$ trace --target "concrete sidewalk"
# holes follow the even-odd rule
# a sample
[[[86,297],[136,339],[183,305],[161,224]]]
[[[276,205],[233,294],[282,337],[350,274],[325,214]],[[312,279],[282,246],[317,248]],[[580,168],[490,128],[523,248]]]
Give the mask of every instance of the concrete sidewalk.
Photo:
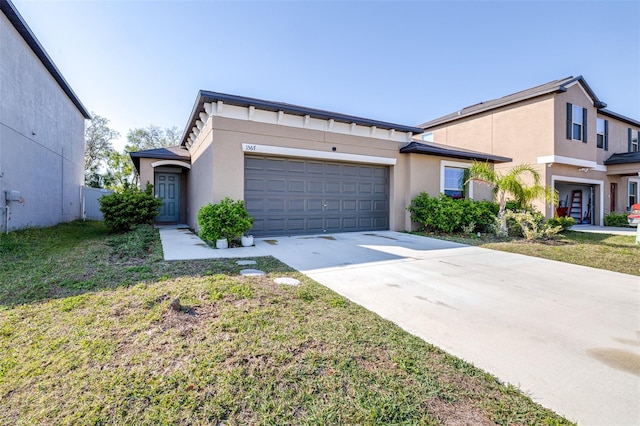
[[[257,239],[255,247],[213,250],[188,231],[161,229],[161,236],[166,260],[249,257],[271,255],[351,300],[392,321],[413,334],[465,360],[518,387],[535,401],[582,425],[640,425],[640,277],[520,255],[468,246],[445,241],[391,231]]]
[[[174,228],[159,228],[160,236],[162,244],[165,260],[193,260],[204,259],[227,258],[239,258],[263,256],[270,255],[261,248],[267,244],[258,240],[255,245],[251,247],[242,247],[227,249],[215,249],[210,247],[197,236],[188,229],[184,228],[180,229]]]
[[[631,228],[615,227],[604,226],[584,225],[579,224],[577,225],[573,225],[569,230],[580,232],[607,234],[617,235],[634,236],[636,235],[637,231],[636,227]]]

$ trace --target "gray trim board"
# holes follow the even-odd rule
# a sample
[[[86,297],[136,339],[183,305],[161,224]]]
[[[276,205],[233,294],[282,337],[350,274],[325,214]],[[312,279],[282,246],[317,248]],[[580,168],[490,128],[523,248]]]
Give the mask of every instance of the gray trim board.
[[[497,163],[512,162],[511,158],[505,157],[474,151],[432,143],[420,143],[414,141],[400,148],[400,153],[415,153],[429,155],[441,156],[451,158],[470,160],[485,161],[493,163]]]
[[[375,126],[381,129],[394,129],[398,131],[416,134],[424,133],[422,128],[396,124],[322,110],[291,104],[215,92],[200,90],[183,134],[181,145],[185,145],[187,138],[199,117],[199,113],[204,111],[204,104],[210,102],[214,103],[220,101],[224,102],[225,104],[246,107],[253,106],[259,109],[270,111],[282,111],[289,114],[301,116],[308,115],[313,118],[328,119],[332,119],[339,122],[354,123],[365,126]]]

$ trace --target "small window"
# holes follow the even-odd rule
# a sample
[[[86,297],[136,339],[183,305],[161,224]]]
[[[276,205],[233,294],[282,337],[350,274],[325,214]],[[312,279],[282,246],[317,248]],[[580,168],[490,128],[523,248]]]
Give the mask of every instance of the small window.
[[[605,120],[598,117],[597,122],[597,148],[604,148],[605,146]]]
[[[637,203],[638,186],[638,182],[636,181],[631,181],[630,179],[628,186],[628,210],[631,210],[631,206],[632,206]]]
[[[465,197],[465,169],[445,166],[444,173],[444,194],[451,198],[457,199]]]
[[[579,141],[583,140],[583,130],[584,126],[583,119],[583,108],[575,105],[573,105],[572,118],[572,136],[573,140],[577,140]]]
[[[639,131],[637,130],[631,130],[630,141],[630,152],[635,152],[639,151],[640,146],[639,145]]]
[[[426,132],[428,133],[423,133],[421,136],[422,140],[428,142],[434,142],[434,136],[433,132]]]

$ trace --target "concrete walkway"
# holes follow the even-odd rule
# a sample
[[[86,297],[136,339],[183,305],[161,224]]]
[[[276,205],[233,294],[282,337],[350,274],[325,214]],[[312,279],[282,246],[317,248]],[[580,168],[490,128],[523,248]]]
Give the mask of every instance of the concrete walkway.
[[[638,230],[634,227],[632,228],[595,226],[591,225],[575,225],[570,228],[573,231],[593,233],[606,234],[620,235],[635,236]]]
[[[207,250],[186,234],[172,242],[186,241],[197,248],[176,247],[177,253],[211,257],[237,257],[271,255],[364,307],[394,322],[406,330],[454,355],[466,360],[519,388],[537,402],[582,425],[640,425],[640,277],[464,245],[407,234],[386,231],[380,232],[258,239],[255,247],[245,249]],[[173,244],[164,231],[163,244]]]

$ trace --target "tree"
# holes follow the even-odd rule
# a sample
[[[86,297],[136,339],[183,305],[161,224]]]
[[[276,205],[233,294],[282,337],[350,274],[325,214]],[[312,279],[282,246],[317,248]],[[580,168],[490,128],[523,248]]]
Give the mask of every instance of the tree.
[[[125,149],[130,152],[133,151],[146,150],[179,145],[180,135],[176,127],[167,128],[163,129],[154,125],[150,125],[146,128],[138,128],[129,130],[127,137],[128,143]]]
[[[527,208],[534,199],[544,199],[555,204],[557,197],[556,191],[552,188],[545,186],[540,183],[540,174],[530,165],[522,164],[514,167],[504,174],[497,173],[488,163],[483,163],[475,161],[469,169],[469,180],[481,181],[493,187],[493,191],[496,201],[499,205],[498,220],[499,225],[498,236],[506,236],[508,232],[506,213],[506,203],[509,196],[523,209]],[[533,181],[533,185],[528,185],[522,180],[525,174],[529,174]]]
[[[111,141],[120,137],[119,133],[108,126],[109,120],[92,112],[92,119],[85,129],[85,165],[84,169],[85,177],[85,184],[94,187],[103,187],[103,178],[102,169],[110,155],[114,151],[112,146]]]
[[[179,144],[180,136],[176,127],[165,128],[163,129],[154,125],[150,125],[145,128],[140,128],[130,129],[127,134],[127,144],[122,152],[112,151],[108,157],[107,163],[108,167],[108,172],[104,177],[105,187],[112,189],[121,189],[137,185],[139,180],[129,154],[131,152],[154,149],[165,147],[175,146]]]

